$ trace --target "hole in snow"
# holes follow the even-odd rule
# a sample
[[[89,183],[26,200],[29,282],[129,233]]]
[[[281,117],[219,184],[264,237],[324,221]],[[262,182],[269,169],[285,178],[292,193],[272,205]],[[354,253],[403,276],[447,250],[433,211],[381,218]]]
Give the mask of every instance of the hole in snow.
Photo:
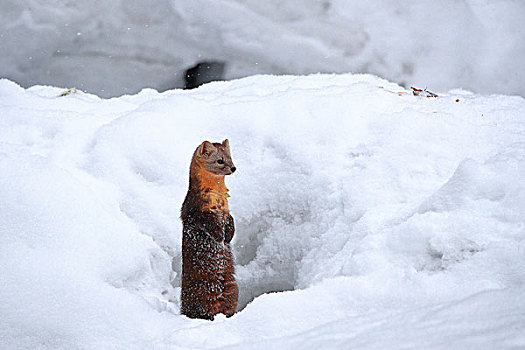
[[[285,206],[260,212],[248,220],[241,218],[237,220],[236,232],[239,233],[233,243],[233,248],[236,264],[236,278],[240,289],[238,310],[242,310],[245,306],[257,297],[266,293],[294,290],[298,284],[300,262],[309,251],[309,236],[316,231],[310,221],[312,220],[307,201],[295,201],[293,210],[286,209],[286,202],[282,202]]]

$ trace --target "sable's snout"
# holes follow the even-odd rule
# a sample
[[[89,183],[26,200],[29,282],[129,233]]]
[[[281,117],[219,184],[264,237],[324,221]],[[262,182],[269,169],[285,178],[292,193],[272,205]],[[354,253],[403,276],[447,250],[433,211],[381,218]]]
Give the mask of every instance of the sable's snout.
[[[231,171],[233,174],[236,170],[236,167],[234,166],[231,167]]]

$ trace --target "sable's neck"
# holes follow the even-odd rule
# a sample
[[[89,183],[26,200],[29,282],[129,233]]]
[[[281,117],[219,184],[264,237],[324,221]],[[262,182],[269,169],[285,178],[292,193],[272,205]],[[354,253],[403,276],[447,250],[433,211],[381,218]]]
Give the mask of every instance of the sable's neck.
[[[228,205],[227,198],[229,197],[228,193],[228,189],[225,184],[225,175],[217,175],[208,171],[196,161],[192,161],[190,176],[190,189],[198,192],[203,196],[211,210],[222,210],[228,211]]]

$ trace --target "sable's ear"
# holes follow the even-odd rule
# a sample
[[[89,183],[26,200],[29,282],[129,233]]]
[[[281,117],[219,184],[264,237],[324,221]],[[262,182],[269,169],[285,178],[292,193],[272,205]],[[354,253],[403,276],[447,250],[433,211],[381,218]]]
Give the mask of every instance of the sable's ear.
[[[223,147],[229,152],[230,152],[229,141],[230,140],[226,139],[222,142]]]
[[[215,146],[211,143],[207,141],[204,141],[199,147],[199,154],[202,155],[206,155],[208,156],[212,154],[216,150]]]

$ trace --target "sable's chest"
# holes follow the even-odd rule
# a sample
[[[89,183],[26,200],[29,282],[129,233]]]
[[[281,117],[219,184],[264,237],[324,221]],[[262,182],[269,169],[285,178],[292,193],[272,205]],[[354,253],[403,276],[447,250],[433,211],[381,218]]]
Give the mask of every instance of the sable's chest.
[[[220,217],[224,215],[229,213],[228,201],[227,198],[229,197],[227,193],[220,193],[211,189],[207,194],[206,202],[207,204],[205,209],[206,209],[216,214]]]

